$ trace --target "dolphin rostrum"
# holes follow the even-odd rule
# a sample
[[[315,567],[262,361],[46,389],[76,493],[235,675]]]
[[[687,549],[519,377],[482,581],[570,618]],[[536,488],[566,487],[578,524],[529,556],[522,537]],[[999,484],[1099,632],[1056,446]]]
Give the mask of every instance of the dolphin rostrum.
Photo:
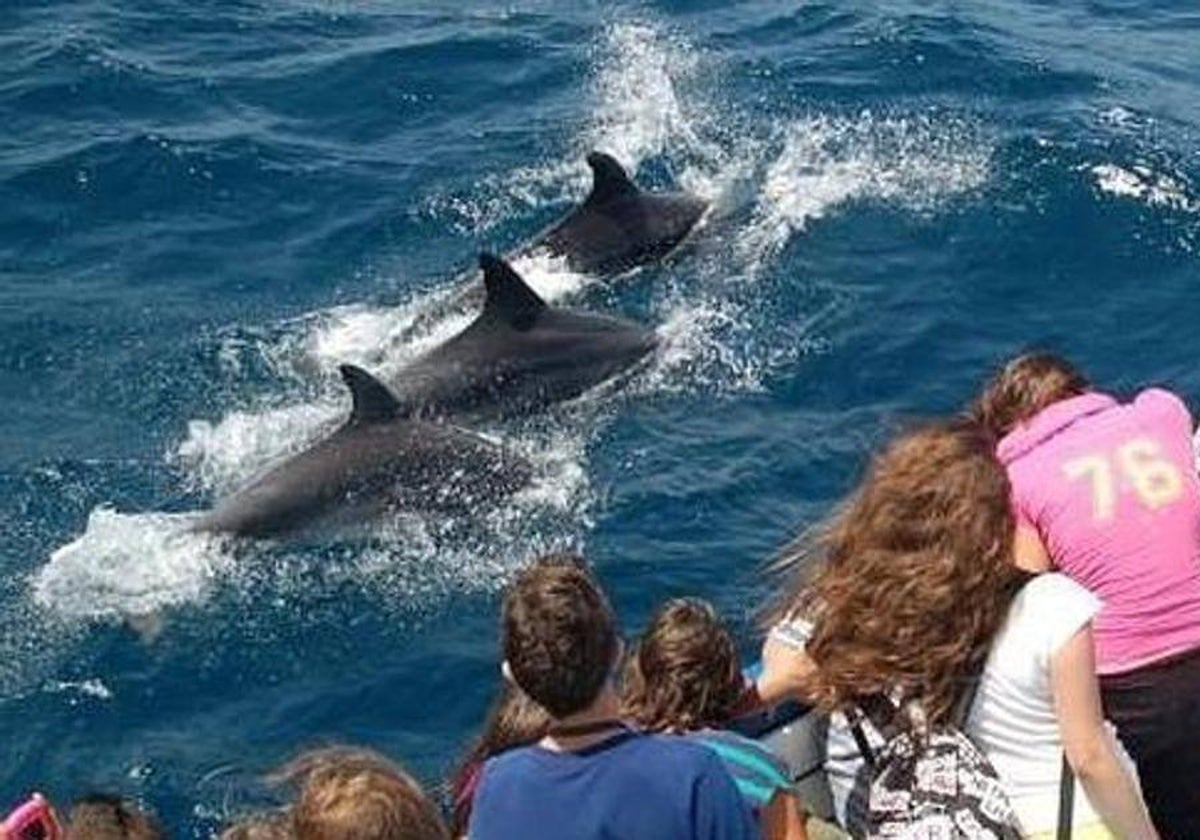
[[[485,295],[481,312],[469,327],[400,370],[392,384],[401,415],[425,419],[463,415],[510,415],[529,412],[575,397],[637,364],[657,347],[656,334],[632,322],[612,316],[553,307],[544,302],[506,262],[485,252],[480,257]]]
[[[403,417],[397,400],[384,385],[360,368],[344,364],[339,370],[352,395],[353,407],[349,419],[335,432],[270,469],[216,505],[196,522],[193,529],[257,537],[281,536],[320,524],[356,522],[392,510],[465,512],[511,493],[530,482],[532,471],[528,463],[494,443],[460,428]]]

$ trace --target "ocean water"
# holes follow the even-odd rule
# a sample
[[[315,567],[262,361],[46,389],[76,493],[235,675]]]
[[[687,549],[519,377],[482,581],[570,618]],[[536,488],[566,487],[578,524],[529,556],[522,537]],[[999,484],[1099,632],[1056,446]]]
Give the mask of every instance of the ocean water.
[[[1125,392],[1154,381],[1200,396],[1200,306],[1200,13],[1188,3],[1116,0],[571,3],[300,0],[73,2],[19,0],[0,8],[0,799],[11,803],[35,786],[62,800],[95,789],[125,792],[155,807],[178,835],[202,837],[267,797],[257,777],[302,747],[341,739],[380,747],[435,784],[474,728],[495,685],[497,592],[524,557],[549,549],[582,549],[595,563],[631,633],[662,598],[692,593],[714,600],[752,649],[751,614],[768,593],[761,566],[792,533],[822,515],[854,482],[871,447],[904,423],[959,407],[998,361],[1030,345],[1065,351],[1106,387]],[[658,328],[664,346],[646,372],[545,415],[482,429],[528,454],[538,470],[536,486],[504,509],[450,522],[403,518],[352,538],[247,546],[183,533],[186,516],[330,428],[346,408],[336,364],[394,367],[464,325],[458,318],[415,329],[482,248],[512,248],[565,212],[587,192],[586,152],[612,152],[646,184],[691,189],[714,202],[702,228],[668,262],[604,282],[542,260],[520,266],[548,298],[635,317]]]

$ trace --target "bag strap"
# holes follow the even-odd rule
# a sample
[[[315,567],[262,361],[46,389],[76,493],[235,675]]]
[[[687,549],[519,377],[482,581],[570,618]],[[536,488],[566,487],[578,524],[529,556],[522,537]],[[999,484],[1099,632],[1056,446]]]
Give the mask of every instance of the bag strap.
[[[850,723],[850,729],[857,748],[867,765],[873,769],[876,765],[876,756],[863,727],[861,722],[866,718],[862,714],[855,712]]]
[[[1060,774],[1059,803],[1057,829],[1056,836],[1057,840],[1070,840],[1073,832],[1073,820],[1075,779],[1073,771],[1064,752]]]

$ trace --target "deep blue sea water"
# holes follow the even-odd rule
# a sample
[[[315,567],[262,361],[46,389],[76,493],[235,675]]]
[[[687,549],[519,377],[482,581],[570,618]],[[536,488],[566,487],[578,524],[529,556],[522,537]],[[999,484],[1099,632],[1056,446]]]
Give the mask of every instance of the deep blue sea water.
[[[1068,352],[1102,385],[1123,392],[1154,381],[1200,398],[1200,144],[1200,13],[1192,3],[1121,0],[890,2],[412,3],[336,0],[60,2],[17,0],[0,7],[0,800],[11,803],[35,786],[62,800],[95,788],[129,793],[156,807],[179,835],[203,836],[262,798],[253,779],[302,747],[334,739],[376,745],[435,783],[476,724],[496,682],[496,592],[524,556],[554,547],[580,548],[595,562],[631,633],[660,599],[686,593],[711,598],[744,633],[765,592],[761,563],[851,486],[873,444],[907,420],[957,408],[1002,358],[1032,344]],[[701,231],[669,262],[608,282],[573,276],[545,260],[521,266],[548,297],[637,317],[658,327],[665,349],[636,380],[541,417],[485,429],[534,458],[539,484],[511,509],[456,522],[403,520],[355,537],[285,546],[231,546],[181,534],[180,519],[331,426],[346,406],[334,373],[340,361],[392,367],[463,324],[452,319],[417,341],[410,330],[482,248],[514,247],[565,211],[587,191],[586,151],[610,150],[648,184],[694,189],[715,203]]]

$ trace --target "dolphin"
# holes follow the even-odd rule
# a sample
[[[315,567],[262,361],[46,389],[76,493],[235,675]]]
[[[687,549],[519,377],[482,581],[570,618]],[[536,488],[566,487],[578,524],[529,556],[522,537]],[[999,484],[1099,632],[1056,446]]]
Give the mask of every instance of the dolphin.
[[[399,403],[383,384],[360,368],[344,364],[339,369],[354,403],[348,420],[335,432],[255,478],[201,516],[191,529],[261,538],[282,536],[320,524],[357,522],[395,509],[463,513],[497,500],[530,483],[532,470],[528,463],[483,438],[457,427],[410,419],[401,415]]]
[[[634,366],[656,349],[656,334],[630,321],[612,316],[548,306],[506,262],[486,252],[479,256],[485,294],[481,313],[461,332],[401,369],[390,383],[402,416],[425,419],[472,415],[508,416],[536,411],[557,402],[569,400]]]
[[[604,276],[617,274],[666,256],[684,240],[709,207],[705,200],[685,192],[651,192],[640,189],[617,160],[606,153],[594,151],[586,157],[593,174],[593,188],[583,203],[517,253],[527,255],[542,250],[565,259],[573,272]]]
[[[584,202],[529,242],[507,253],[509,261],[541,254],[562,258],[572,272],[600,277],[613,276],[665,257],[682,243],[708,209],[708,201],[685,192],[649,191],[639,188],[618,161],[606,153],[594,151],[586,157],[593,174],[592,189]],[[414,332],[427,331],[433,323],[478,306],[485,292],[481,286],[459,274],[464,285],[415,319],[413,325]]]

